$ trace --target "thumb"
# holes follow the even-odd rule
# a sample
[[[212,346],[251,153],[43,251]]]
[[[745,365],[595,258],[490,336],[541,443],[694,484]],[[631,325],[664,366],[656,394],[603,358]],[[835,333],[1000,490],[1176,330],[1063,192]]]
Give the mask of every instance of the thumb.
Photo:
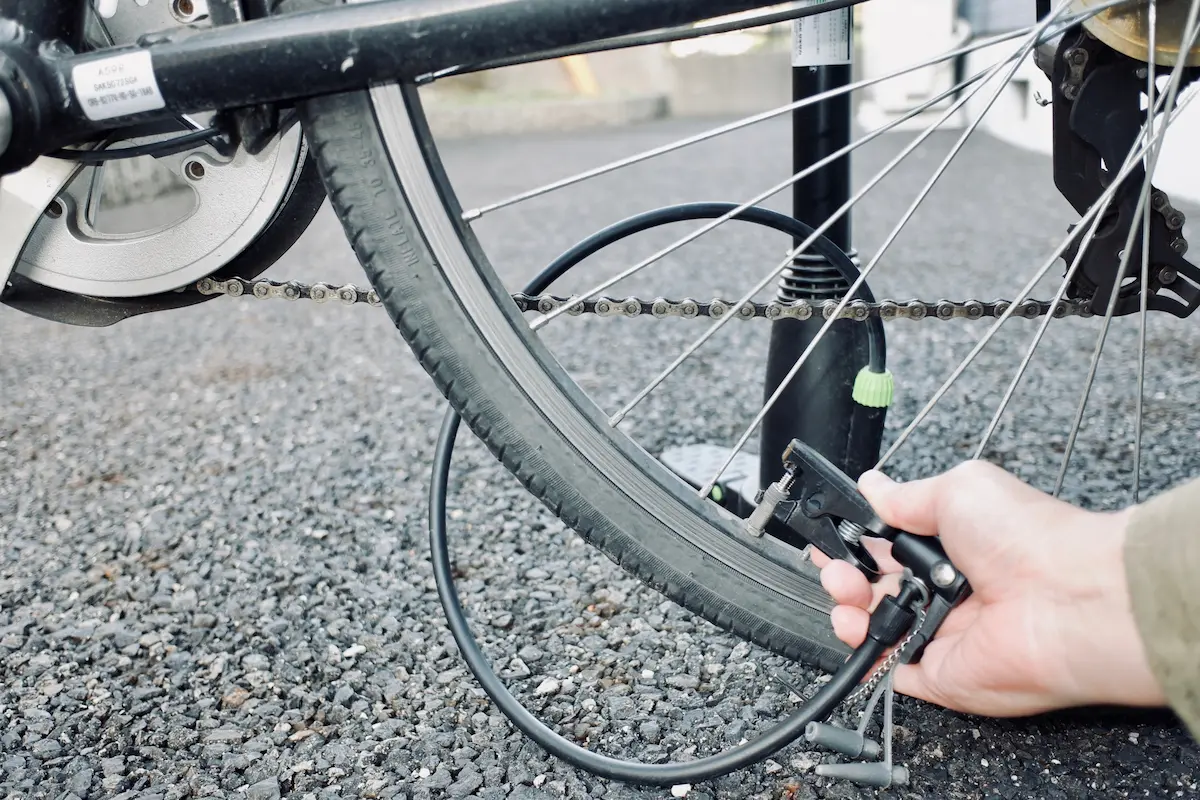
[[[882,520],[893,527],[918,535],[937,535],[937,523],[938,500],[943,488],[943,482],[936,478],[925,479],[899,484],[877,470],[870,470],[862,475],[859,480],[860,490]]]

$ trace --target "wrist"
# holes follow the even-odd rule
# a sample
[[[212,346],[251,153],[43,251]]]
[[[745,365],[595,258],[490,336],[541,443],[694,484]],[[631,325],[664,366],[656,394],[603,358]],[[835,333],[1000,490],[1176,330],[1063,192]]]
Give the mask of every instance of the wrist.
[[[1063,537],[1063,556],[1055,568],[1071,572],[1054,601],[1060,610],[1066,689],[1076,705],[1112,704],[1134,706],[1165,706],[1165,697],[1151,670],[1132,609],[1125,568],[1126,532],[1133,508],[1116,513],[1086,513],[1069,536]]]

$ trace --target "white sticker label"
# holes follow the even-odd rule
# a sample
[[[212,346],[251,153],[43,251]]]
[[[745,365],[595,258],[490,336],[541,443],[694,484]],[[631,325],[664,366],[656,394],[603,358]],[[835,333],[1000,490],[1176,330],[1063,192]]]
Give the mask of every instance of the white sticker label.
[[[165,104],[154,73],[151,55],[147,50],[90,62],[75,67],[71,73],[76,94],[86,116],[94,122],[164,108]]]
[[[799,67],[850,64],[852,60],[851,47],[852,20],[850,7],[839,10],[808,16],[793,21],[793,41],[792,66]],[[805,5],[811,6],[821,4],[827,0],[805,0]]]

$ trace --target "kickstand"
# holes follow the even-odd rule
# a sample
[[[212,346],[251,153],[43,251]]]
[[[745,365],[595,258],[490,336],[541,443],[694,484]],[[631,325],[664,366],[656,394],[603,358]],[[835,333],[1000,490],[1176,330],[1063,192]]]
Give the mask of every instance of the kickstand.
[[[863,712],[858,730],[852,730],[821,723],[810,723],[806,730],[806,739],[810,742],[836,751],[852,758],[875,758],[882,755],[882,761],[850,762],[818,765],[815,770],[817,775],[847,780],[860,785],[881,788],[908,784],[909,774],[907,767],[893,765],[894,697],[893,675],[890,671],[873,693]],[[883,701],[882,745],[866,737],[865,733],[881,696]]]

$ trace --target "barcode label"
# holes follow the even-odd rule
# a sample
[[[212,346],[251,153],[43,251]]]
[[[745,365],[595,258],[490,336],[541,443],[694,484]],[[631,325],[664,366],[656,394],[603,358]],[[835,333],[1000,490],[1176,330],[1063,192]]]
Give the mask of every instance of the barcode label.
[[[850,7],[839,10],[804,17],[793,21],[793,43],[792,66],[799,67],[847,64],[852,62],[851,46],[852,23]],[[827,0],[806,0],[806,6],[819,5]]]
[[[76,95],[88,120],[99,121],[164,108],[165,104],[156,79],[150,54],[147,50],[94,61],[74,67],[72,77]]]

